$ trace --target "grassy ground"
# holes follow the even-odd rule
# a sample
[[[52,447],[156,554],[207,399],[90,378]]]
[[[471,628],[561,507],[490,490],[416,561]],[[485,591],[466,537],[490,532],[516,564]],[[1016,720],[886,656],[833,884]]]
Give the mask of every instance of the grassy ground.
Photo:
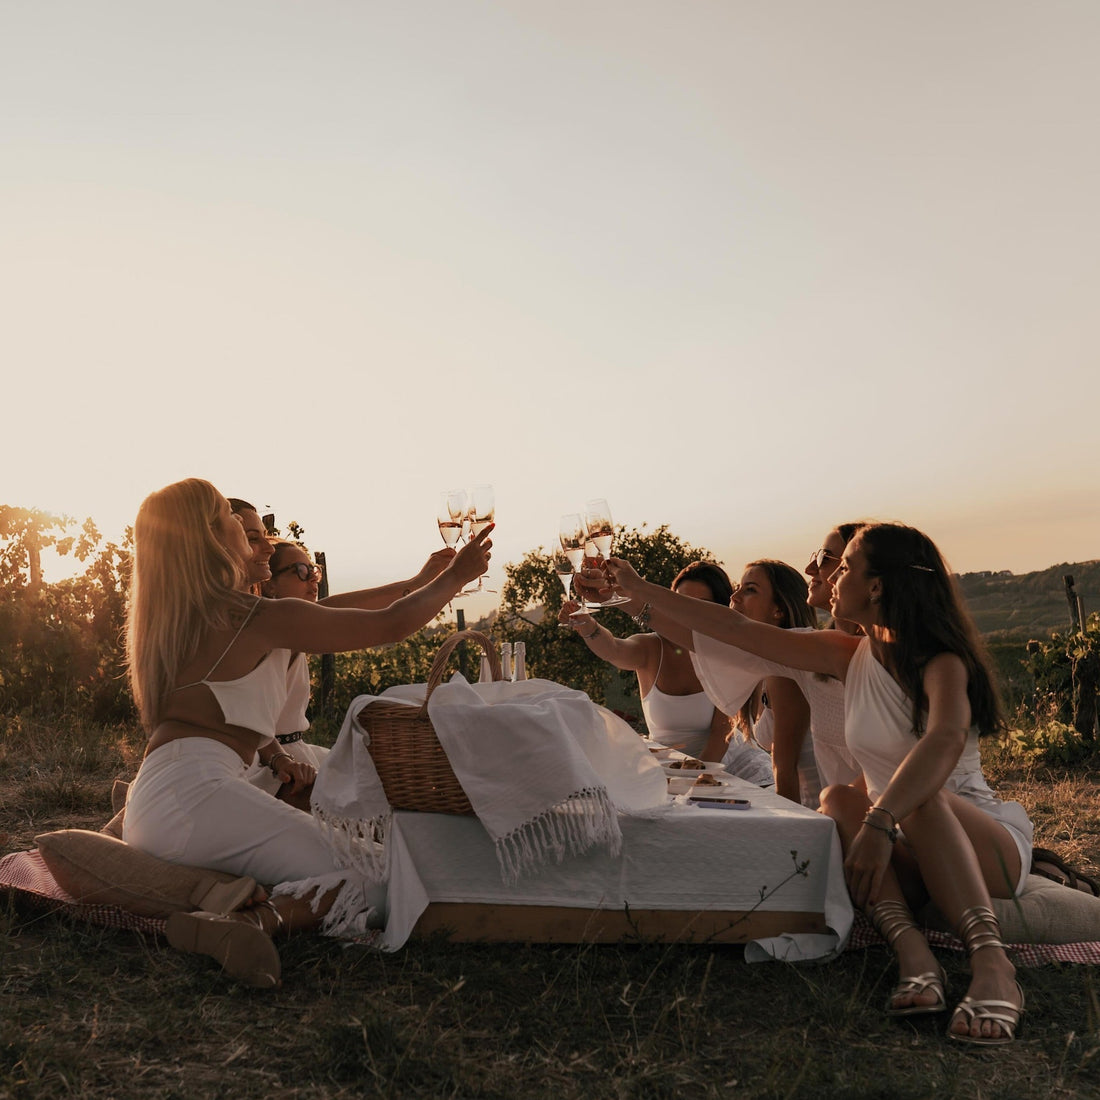
[[[0,894],[0,1098],[233,1097],[711,1097],[992,1098],[1100,1097],[1100,967],[1050,966],[1022,971],[1029,1011],[1016,1045],[984,1052],[947,1042],[945,1016],[916,1023],[885,1019],[880,1010],[895,976],[884,948],[853,951],[827,966],[746,965],[738,947],[451,946],[440,942],[416,943],[391,956],[303,935],[283,945],[284,985],[274,992],[256,992],[226,980],[208,960],[174,952],[158,939],[102,929]],[[12,724],[0,739],[0,853],[31,847],[38,832],[69,826],[97,828],[108,818],[111,781],[133,776],[139,749],[133,734]],[[989,771],[1004,795],[1022,800],[1036,819],[1038,839],[1092,873],[1100,872],[1100,768],[1057,772],[1023,765],[992,752]],[[966,971],[960,957],[946,955],[951,994],[962,995]]]

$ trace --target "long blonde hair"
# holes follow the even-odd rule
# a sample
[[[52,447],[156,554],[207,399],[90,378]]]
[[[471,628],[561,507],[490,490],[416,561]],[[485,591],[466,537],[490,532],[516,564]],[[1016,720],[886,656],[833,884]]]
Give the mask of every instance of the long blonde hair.
[[[246,582],[245,566],[220,541],[216,528],[225,498],[208,481],[187,478],[151,494],[142,503],[135,522],[133,566],[126,634],[126,658],[133,696],[146,732],[154,731],[181,668],[194,657],[207,631],[228,627],[233,611],[246,609],[253,601],[242,589]]]

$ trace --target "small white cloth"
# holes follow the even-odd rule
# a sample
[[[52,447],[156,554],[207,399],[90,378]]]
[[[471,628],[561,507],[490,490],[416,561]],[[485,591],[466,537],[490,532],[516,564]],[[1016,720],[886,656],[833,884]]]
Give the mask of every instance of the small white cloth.
[[[617,855],[622,841],[616,812],[636,813],[668,802],[664,772],[634,731],[606,709],[596,706],[582,693],[544,679],[471,685],[458,675],[432,692],[428,712],[440,742],[476,814],[494,844],[504,882],[515,882],[520,875],[601,844]],[[357,716],[375,697],[362,695],[351,703],[338,740],[318,775],[311,804],[338,854],[376,881],[386,874],[384,850],[370,842],[385,840],[392,814]],[[426,684],[391,689],[380,696],[388,701],[422,705]]]

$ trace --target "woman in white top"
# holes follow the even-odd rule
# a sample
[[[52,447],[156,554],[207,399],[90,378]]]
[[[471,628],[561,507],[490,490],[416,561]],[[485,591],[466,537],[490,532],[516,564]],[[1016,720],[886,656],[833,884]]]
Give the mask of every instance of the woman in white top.
[[[290,696],[277,724],[276,737],[260,746],[256,760],[247,773],[248,782],[306,812],[310,810],[309,802],[316,771],[328,751],[320,746],[304,744],[299,735],[310,726],[305,714],[311,692],[306,654],[297,654],[288,671]],[[293,597],[318,602],[321,571],[293,541],[271,539],[255,506],[242,498],[229,497],[230,508],[245,530],[250,553],[244,582],[249,591],[270,598]],[[431,554],[418,573],[407,580],[331,596],[319,601],[327,606],[379,610],[431,581],[446,567],[456,552],[451,548],[443,548]]]
[[[844,721],[844,685],[834,678],[804,670],[786,668],[697,633],[690,641],[695,669],[708,696],[726,713],[737,713],[751,697],[759,680],[767,676],[793,679],[809,704],[812,751],[820,786],[851,784],[864,787],[862,771],[846,746]],[[845,523],[832,528],[803,571],[809,580],[806,602],[809,608],[829,613],[832,590],[831,579],[840,563],[844,548],[862,523]],[[831,619],[827,628],[859,634],[856,624]],[[811,746],[804,744],[803,753]]]
[[[559,621],[574,628],[592,652],[621,670],[636,672],[643,712],[651,739],[706,761],[724,760],[729,771],[759,785],[772,785],[770,762],[764,752],[732,731],[729,717],[717,709],[702,690],[687,650],[656,633],[641,633],[620,639],[598,624],[590,614],[578,613],[579,604],[566,600],[559,615]],[[685,597],[728,605],[734,589],[726,572],[715,563],[696,561],[683,568],[671,583],[671,590]]]
[[[776,792],[790,800],[817,809],[821,789],[810,731],[811,719],[810,707],[802,691],[792,678],[772,674],[762,679],[740,710],[741,721],[750,727],[757,742],[771,754]],[[771,559],[761,559],[747,564],[729,605],[749,619],[786,629],[813,629],[816,624],[814,613],[807,605],[807,584],[799,572],[785,563]]]
[[[867,780],[867,794],[852,786],[828,788],[822,806],[836,822],[845,853],[845,873],[854,904],[867,910],[898,958],[902,979],[887,1003],[892,1016],[937,1012],[946,1009],[945,976],[911,914],[911,907],[929,896],[956,927],[970,954],[971,987],[952,1015],[950,1037],[983,1046],[1012,1042],[1024,1008],[1024,996],[1002,941],[989,896],[1012,897],[1030,867],[1030,823],[1015,804],[967,799],[958,788],[960,770],[982,781],[976,737],[1002,729],[999,701],[980,642],[939,551],[924,534],[899,524],[868,524],[849,542],[834,580],[833,616],[859,624],[864,637],[833,631],[777,631],[731,611],[685,599],[643,580],[625,560],[611,559],[606,566],[615,586],[642,606],[658,627],[665,618],[780,664],[831,675],[845,682],[847,741]]]
[[[208,482],[190,478],[152,494],[143,502],[135,523],[133,569],[127,627],[127,660],[132,691],[148,740],[145,757],[128,793],[123,839],[165,860],[229,871],[274,887],[271,898],[245,912],[224,915],[180,912],[170,916],[166,931],[171,945],[215,956],[238,979],[259,987],[278,984],[280,964],[270,937],[277,929],[317,928],[336,935],[362,932],[384,903],[384,896],[362,877],[338,864],[316,820],[254,788],[243,776],[260,746],[272,738],[287,697],[288,673],[293,653],[343,652],[398,641],[430,622],[461,588],[487,570],[492,525],[465,545],[434,580],[380,611],[324,607],[302,600],[267,600],[245,592],[250,550],[243,526],[226,499]]]

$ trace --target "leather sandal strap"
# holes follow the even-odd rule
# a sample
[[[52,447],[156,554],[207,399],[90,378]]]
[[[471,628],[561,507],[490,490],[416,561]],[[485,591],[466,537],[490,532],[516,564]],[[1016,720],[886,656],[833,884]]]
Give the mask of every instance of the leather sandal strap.
[[[958,935],[966,947],[968,955],[972,955],[978,950],[989,947],[995,947],[1003,950],[1007,947],[1000,938],[999,922],[994,912],[988,906],[975,906],[965,910],[961,915],[958,927]]]
[[[885,900],[879,902],[871,908],[869,914],[874,925],[889,946],[893,947],[897,939],[907,931],[919,929],[910,912],[902,903],[892,900]]]

